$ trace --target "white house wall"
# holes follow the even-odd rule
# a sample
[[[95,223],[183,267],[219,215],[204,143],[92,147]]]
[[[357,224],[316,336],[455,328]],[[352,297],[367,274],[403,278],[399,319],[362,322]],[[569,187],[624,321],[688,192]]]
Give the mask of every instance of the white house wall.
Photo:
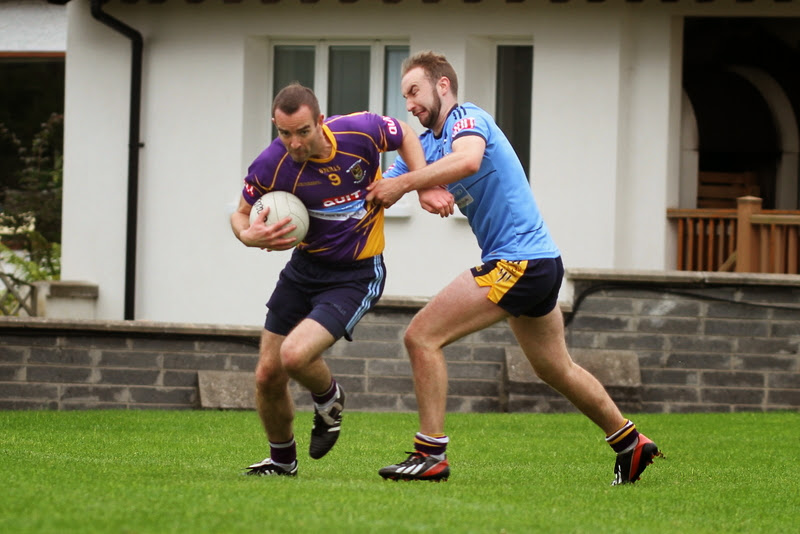
[[[0,4],[0,52],[64,52],[66,48],[66,36],[67,24],[64,7],[43,2],[34,2],[22,0],[3,0]]]
[[[618,158],[620,169],[616,181],[617,208],[615,212],[615,255],[612,267],[629,266],[642,269],[657,269],[672,268],[674,264],[674,243],[670,238],[665,212],[668,207],[677,207],[679,202],[680,134],[682,47],[682,20],[649,10],[636,17],[627,17],[623,30],[627,44],[623,53],[623,89],[620,93],[620,140]]]
[[[62,221],[62,279],[95,282],[99,287],[97,318],[121,319],[123,315],[125,258],[125,235],[126,221],[130,67],[130,45],[127,40],[119,39],[116,33],[88,16],[88,5],[82,2],[68,7],[67,58],[65,80],[64,179]]]
[[[614,231],[617,206],[616,182],[618,173],[619,105],[621,66],[621,23],[618,9],[563,10],[551,9],[549,15],[536,19],[540,22],[533,32],[534,42],[532,159],[532,184],[545,218],[562,252],[567,268],[581,266],[610,267],[614,265]]]
[[[330,37],[408,40],[412,52],[430,48],[447,54],[461,77],[461,101],[472,100],[493,112],[494,71],[493,46],[499,42],[530,42],[534,48],[531,184],[547,221],[563,253],[566,267],[672,268],[667,248],[666,207],[677,204],[680,122],[680,11],[694,8],[660,4],[523,2],[442,0],[439,4],[323,1],[312,5],[290,0],[269,4],[246,0],[240,4],[168,2],[161,4],[105,4],[105,10],[144,35],[139,224],[135,310],[137,319],[258,325],[263,320],[264,304],[289,253],[264,252],[243,247],[231,233],[227,218],[236,202],[247,166],[269,140],[269,39]],[[74,0],[68,4],[69,22],[67,69],[63,279],[92,281],[100,284],[98,318],[120,319],[123,315],[130,41],[90,17],[88,0]],[[411,195],[409,217],[387,219],[387,296],[430,296],[461,271],[480,262],[479,251],[464,219],[443,220],[421,211]],[[733,0],[719,0],[716,10],[741,10]]]
[[[142,154],[141,208],[142,212],[140,270],[136,283],[141,285],[136,304],[137,316],[157,319],[186,316],[192,322],[202,321],[211,314],[216,322],[228,322],[229,315],[236,317],[236,308],[253,293],[264,295],[264,277],[256,275],[261,269],[269,270],[271,266],[263,260],[264,255],[279,261],[281,254],[245,249],[233,236],[228,221],[242,173],[241,143],[243,122],[244,40],[242,36],[214,39],[207,37],[218,33],[219,19],[204,17],[192,20],[192,24],[169,30],[169,20],[159,20],[158,39],[149,47],[147,55],[147,80],[144,93],[148,95],[143,129],[146,146]]]

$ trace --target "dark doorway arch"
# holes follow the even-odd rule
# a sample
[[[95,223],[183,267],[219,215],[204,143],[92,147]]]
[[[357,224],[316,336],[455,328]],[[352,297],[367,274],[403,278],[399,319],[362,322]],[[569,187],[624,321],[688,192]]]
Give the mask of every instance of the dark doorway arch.
[[[743,18],[687,18],[685,22],[684,43],[684,89],[690,100],[696,117],[698,133],[698,184],[697,207],[735,207],[735,197],[747,194],[761,196],[765,209],[774,209],[776,205],[776,174],[785,148],[770,106],[758,88],[731,68],[741,66],[765,72],[778,83],[792,104],[792,119],[797,125],[800,100],[800,77],[796,71],[798,60],[797,39],[786,39],[787,34],[800,37],[800,19]],[[797,205],[797,199],[792,199],[792,204]]]

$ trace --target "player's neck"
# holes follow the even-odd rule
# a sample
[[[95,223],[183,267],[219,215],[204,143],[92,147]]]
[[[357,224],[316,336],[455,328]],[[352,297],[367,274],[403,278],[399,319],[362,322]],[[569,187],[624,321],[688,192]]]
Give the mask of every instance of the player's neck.
[[[447,104],[442,105],[439,118],[434,126],[431,130],[436,138],[441,137],[442,131],[445,123],[448,117],[457,106],[458,108],[458,104],[456,101],[452,101]],[[448,111],[444,112],[445,108]]]
[[[333,155],[333,144],[328,138],[324,130],[322,133],[322,140],[317,150],[313,151],[315,152],[310,155],[311,158],[321,160],[326,160],[330,159]]]

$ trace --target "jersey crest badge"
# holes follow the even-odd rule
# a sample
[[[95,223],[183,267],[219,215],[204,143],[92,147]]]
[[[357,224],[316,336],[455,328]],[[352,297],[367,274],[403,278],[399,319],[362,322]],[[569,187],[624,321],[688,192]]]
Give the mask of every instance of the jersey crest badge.
[[[347,169],[347,172],[351,174],[354,179],[354,183],[359,183],[363,180],[365,176],[364,171],[360,164],[360,161],[357,161]]]
[[[453,196],[456,204],[460,209],[464,209],[474,201],[474,199],[469,193],[467,189],[461,184],[456,184],[448,188],[448,189]]]

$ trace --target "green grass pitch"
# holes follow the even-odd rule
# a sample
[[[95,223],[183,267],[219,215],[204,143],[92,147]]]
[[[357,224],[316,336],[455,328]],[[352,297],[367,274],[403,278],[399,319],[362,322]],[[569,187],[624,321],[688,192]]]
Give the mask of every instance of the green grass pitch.
[[[26,412],[0,411],[0,532],[25,533],[345,533],[532,533],[661,533],[798,532],[800,516],[800,413],[644,414],[632,416],[638,428],[656,442],[667,456],[651,465],[637,484],[611,488],[614,458],[599,429],[578,414],[449,414],[447,427],[452,476],[443,483],[383,481],[376,470],[405,458],[417,427],[416,414],[346,412],[339,444],[322,460],[311,460],[307,454],[311,413],[299,412],[295,426],[300,465],[298,477],[242,477],[244,467],[267,456],[265,439],[255,412],[195,411],[124,411]]]

